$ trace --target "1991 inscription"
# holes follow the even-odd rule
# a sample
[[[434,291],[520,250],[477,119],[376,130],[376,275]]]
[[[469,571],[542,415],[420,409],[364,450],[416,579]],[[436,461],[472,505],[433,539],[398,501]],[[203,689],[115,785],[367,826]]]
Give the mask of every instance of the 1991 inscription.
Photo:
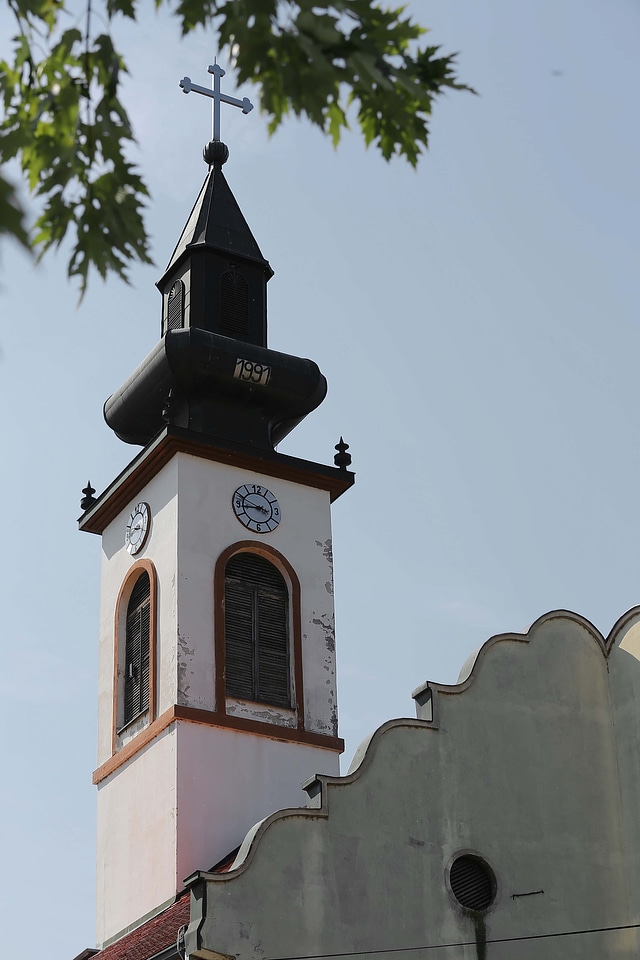
[[[269,381],[271,372],[271,367],[260,363],[240,358],[238,358],[236,362],[234,373],[234,378],[260,385],[267,385]]]

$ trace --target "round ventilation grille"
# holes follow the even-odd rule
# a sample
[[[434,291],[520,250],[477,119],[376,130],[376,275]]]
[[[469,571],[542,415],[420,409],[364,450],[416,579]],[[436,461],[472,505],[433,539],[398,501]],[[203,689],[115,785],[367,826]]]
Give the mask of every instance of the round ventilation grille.
[[[493,902],[495,895],[496,885],[493,873],[487,864],[482,860],[476,857],[465,855],[457,858],[451,866],[449,878],[452,891],[459,903],[466,908],[478,911],[486,910]]]

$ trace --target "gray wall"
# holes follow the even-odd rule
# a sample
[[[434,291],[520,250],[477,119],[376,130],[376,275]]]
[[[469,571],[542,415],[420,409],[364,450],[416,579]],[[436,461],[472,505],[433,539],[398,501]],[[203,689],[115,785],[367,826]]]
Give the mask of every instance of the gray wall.
[[[560,611],[537,620],[527,636],[506,635],[489,640],[478,654],[469,677],[457,686],[426,685],[416,692],[420,720],[390,720],[373,735],[346,778],[318,778],[315,810],[279,812],[263,822],[246,842],[231,874],[202,876],[194,888],[187,947],[191,957],[211,957],[213,952],[248,958],[290,958],[390,951],[382,955],[433,958],[532,958],[550,960],[628,958],[640,956],[640,937],[636,929],[578,933],[638,924],[639,854],[640,629],[637,609],[622,619],[607,642],[586,620]],[[498,882],[494,905],[482,915],[461,908],[448,886],[448,867],[462,851],[479,855],[491,865]],[[451,948],[419,949],[452,943]]]

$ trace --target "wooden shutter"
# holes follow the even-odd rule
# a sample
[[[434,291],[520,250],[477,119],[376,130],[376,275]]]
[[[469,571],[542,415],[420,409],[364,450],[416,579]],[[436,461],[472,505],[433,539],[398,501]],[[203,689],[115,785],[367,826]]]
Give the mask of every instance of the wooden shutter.
[[[259,591],[257,599],[258,665],[258,686],[256,699],[276,705],[288,707],[290,703],[288,624],[288,598],[285,590],[284,595],[266,588]]]
[[[239,553],[230,559],[225,570],[225,611],[226,695],[287,707],[291,705],[288,592],[284,579],[275,566],[263,558],[251,553]]]
[[[150,668],[150,598],[140,607],[140,633],[141,637],[140,678],[140,688],[139,711],[147,710],[149,706]],[[146,572],[145,575],[148,579]]]
[[[142,711],[148,708],[149,702],[150,623],[150,579],[146,571],[140,575],[135,584],[128,604],[126,621],[124,699],[123,721],[125,725]]]
[[[225,584],[225,625],[226,647],[226,687],[228,695],[244,699],[254,699],[254,675],[253,592],[250,586],[240,581],[228,579]]]

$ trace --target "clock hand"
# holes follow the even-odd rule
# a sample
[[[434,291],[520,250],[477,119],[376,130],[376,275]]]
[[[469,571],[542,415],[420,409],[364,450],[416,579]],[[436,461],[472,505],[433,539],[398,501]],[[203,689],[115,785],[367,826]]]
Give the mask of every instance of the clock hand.
[[[247,504],[254,509],[258,510],[266,515],[269,511],[265,507],[260,504],[249,501],[247,495],[244,498],[244,503]]]

